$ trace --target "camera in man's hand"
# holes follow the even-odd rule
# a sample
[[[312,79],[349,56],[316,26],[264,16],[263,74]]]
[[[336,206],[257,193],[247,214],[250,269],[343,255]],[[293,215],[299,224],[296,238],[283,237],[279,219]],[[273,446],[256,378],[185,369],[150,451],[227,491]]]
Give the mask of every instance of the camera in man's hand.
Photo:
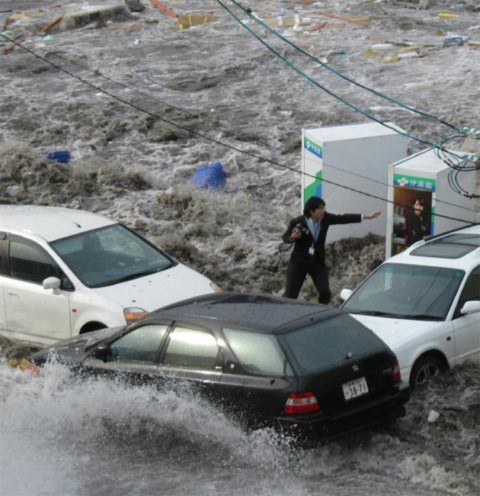
[[[293,228],[292,233],[292,234],[296,231],[300,232],[301,235],[307,234],[308,232],[303,224],[299,223]]]

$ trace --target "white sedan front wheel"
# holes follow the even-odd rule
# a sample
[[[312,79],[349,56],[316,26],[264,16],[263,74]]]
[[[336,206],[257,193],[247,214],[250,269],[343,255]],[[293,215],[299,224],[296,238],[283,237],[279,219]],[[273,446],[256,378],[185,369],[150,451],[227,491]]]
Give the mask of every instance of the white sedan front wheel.
[[[417,360],[412,370],[410,377],[410,385],[412,390],[418,387],[424,386],[428,381],[442,373],[445,367],[440,359],[433,355],[427,355]]]

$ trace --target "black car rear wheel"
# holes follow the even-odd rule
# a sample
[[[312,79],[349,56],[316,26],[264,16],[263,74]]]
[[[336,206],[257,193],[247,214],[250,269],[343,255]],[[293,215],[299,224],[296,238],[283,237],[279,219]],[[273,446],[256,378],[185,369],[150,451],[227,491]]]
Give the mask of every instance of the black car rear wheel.
[[[428,381],[442,373],[445,368],[440,358],[433,355],[428,355],[418,359],[412,370],[410,377],[410,385],[412,390],[416,388],[424,386]]]

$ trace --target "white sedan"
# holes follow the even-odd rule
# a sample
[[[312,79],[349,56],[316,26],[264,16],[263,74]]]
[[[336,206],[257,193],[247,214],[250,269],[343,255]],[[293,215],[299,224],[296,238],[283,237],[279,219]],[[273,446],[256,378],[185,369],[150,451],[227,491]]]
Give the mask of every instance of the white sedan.
[[[123,325],[147,315],[150,311],[183,299],[218,291],[218,287],[206,277],[180,263],[132,230],[113,220],[84,211],[54,207],[1,205],[0,210],[0,335],[46,344],[78,334],[102,328]]]
[[[480,224],[417,243],[405,251],[389,259],[368,276],[354,292],[347,289],[342,290],[341,296],[345,301],[342,308],[373,331],[388,344],[398,357],[403,378],[409,381],[412,388],[424,383],[431,377],[467,360],[480,363]]]

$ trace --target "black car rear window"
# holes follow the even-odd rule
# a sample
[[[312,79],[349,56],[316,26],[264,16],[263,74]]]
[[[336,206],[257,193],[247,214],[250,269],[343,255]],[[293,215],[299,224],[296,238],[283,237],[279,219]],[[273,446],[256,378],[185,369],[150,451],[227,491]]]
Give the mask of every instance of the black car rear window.
[[[234,353],[239,361],[246,370],[253,374],[275,376],[293,375],[292,371],[283,352],[278,344],[275,336],[267,334],[246,331],[238,329],[230,329],[224,328],[224,333]]]
[[[297,368],[304,373],[312,373],[335,365],[345,360],[350,353],[353,358],[377,351],[385,346],[381,340],[362,324],[347,314],[339,314],[327,320],[323,320],[306,327],[277,336],[283,343]]]

